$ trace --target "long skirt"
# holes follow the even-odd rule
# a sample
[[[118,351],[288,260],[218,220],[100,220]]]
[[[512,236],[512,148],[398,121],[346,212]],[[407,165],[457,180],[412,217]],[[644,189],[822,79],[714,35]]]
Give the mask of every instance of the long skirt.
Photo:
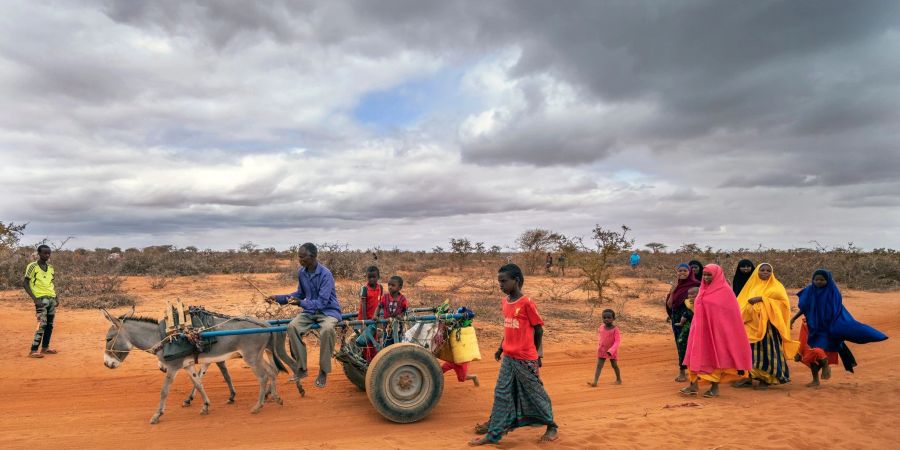
[[[751,347],[753,367],[751,371],[751,377],[764,381],[769,384],[782,384],[790,381],[790,376],[788,364],[782,348],[782,338],[778,331],[770,324],[764,337],[761,341],[751,344]]]
[[[538,375],[538,361],[532,361],[515,359],[507,356],[503,358],[497,380],[494,393],[494,400],[488,430],[487,438],[493,442],[499,442],[503,435],[516,428],[526,426],[545,425],[556,427],[553,417],[551,401]]]

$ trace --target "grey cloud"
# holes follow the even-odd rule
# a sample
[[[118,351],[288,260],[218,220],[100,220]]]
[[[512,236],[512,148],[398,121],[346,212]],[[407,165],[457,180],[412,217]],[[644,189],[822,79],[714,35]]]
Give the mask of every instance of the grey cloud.
[[[611,152],[615,145],[615,140],[611,133],[605,132],[596,117],[580,117],[576,115],[551,118],[543,115],[527,117],[517,117],[510,120],[510,124],[498,131],[463,142],[462,153],[464,160],[484,164],[501,164],[511,162],[526,162],[537,165],[574,165],[586,163],[600,159]]]
[[[328,235],[374,236],[403,244],[394,227],[417,248],[431,248],[438,233],[488,237],[507,245],[522,228],[539,225],[578,235],[597,223],[631,225],[642,239],[671,243],[707,240],[710,244],[737,247],[756,241],[785,247],[814,234],[841,243],[852,229],[874,246],[897,245],[900,236],[889,231],[896,220],[896,175],[900,169],[896,123],[900,114],[899,3],[886,1],[838,2],[725,2],[692,0],[679,2],[472,2],[468,1],[308,2],[68,2],[8,10],[0,22],[12,37],[0,45],[0,87],[11,107],[0,111],[0,154],[13,165],[0,168],[0,189],[14,194],[0,200],[0,216],[33,221],[37,230],[64,235],[79,234],[100,242],[108,235],[163,239],[191,235],[211,241],[234,230],[247,230],[247,239],[291,235],[298,230]],[[454,116],[428,128],[393,132],[383,142],[353,120],[350,110],[368,90],[383,90],[426,73],[420,66],[468,67],[514,49],[522,55],[504,74],[525,105],[485,104],[463,115],[504,108],[510,115],[486,132],[455,138],[460,125]],[[298,147],[306,158],[273,161],[284,169],[228,180],[231,184],[187,183],[164,171],[185,168],[230,175],[245,155],[286,155]],[[547,80],[566,84],[574,90],[571,104],[559,109],[545,89]],[[763,223],[749,212],[764,207],[784,223]],[[613,182],[618,171],[642,172],[638,182]],[[155,53],[134,48],[133,39],[171,48]],[[33,167],[21,155],[40,152],[47,167]],[[53,197],[34,187],[34,180],[53,180]],[[443,149],[429,158],[414,158],[421,145]],[[116,195],[120,184],[136,183],[137,189]],[[306,178],[303,184],[279,183],[294,176]],[[802,218],[826,217],[810,225]]]

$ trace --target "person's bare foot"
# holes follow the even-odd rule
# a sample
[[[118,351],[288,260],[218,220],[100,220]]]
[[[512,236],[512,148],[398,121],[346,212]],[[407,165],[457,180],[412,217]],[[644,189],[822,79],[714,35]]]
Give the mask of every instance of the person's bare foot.
[[[673,380],[676,382],[684,382],[688,380],[686,376],[684,374],[680,374]]]
[[[46,354],[58,354],[58,350],[50,348],[43,348],[41,351],[41,353]]]
[[[831,369],[826,359],[823,366],[822,367],[822,379],[827,380],[831,378]]]
[[[489,430],[489,422],[484,422],[486,423],[479,423],[475,425],[474,430],[476,434],[481,434],[479,435],[487,434]]]
[[[546,431],[539,440],[538,443],[552,442],[558,439],[558,428],[554,427],[548,427]]]
[[[480,383],[478,377],[472,374],[471,379],[475,387],[479,387],[480,385]]]
[[[44,356],[44,355],[36,351],[35,352],[31,352],[28,356],[28,357],[33,358],[43,358]]]
[[[320,371],[315,381],[315,385],[316,387],[321,389],[326,387],[327,378],[327,374],[324,372]]]
[[[470,446],[477,446],[495,444],[494,442],[490,440],[487,436],[483,436],[485,437],[474,439],[468,442],[469,447]]]
[[[597,383],[595,382],[587,382],[587,385],[591,387],[597,387]]]
[[[705,392],[704,391],[703,397],[708,398],[714,398],[719,396],[718,392],[715,392],[711,389]]]
[[[739,380],[732,383],[732,386],[736,388],[748,388],[753,387],[753,380],[749,378],[744,378],[746,379]]]
[[[616,380],[614,384],[619,385],[623,384],[622,383],[622,380],[620,379],[618,380]]]
[[[813,380],[813,381],[805,385],[809,388],[816,387],[820,386],[820,382],[817,380]]]

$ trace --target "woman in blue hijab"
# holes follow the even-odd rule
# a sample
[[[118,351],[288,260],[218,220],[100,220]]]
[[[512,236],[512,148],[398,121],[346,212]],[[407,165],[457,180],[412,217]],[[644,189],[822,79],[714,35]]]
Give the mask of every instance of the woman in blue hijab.
[[[823,378],[827,379],[830,375],[828,368],[829,359],[835,362],[828,354],[838,353],[846,370],[852,372],[856,362],[845,341],[861,344],[886,340],[887,336],[881,332],[865,324],[856,321],[843,305],[842,296],[830,272],[820,268],[814,272],[811,283],[798,293],[799,301],[799,310],[791,320],[791,325],[801,316],[805,318],[801,334],[801,350],[800,359],[810,367],[813,373],[813,381],[810,386],[818,385],[818,371],[822,370]]]

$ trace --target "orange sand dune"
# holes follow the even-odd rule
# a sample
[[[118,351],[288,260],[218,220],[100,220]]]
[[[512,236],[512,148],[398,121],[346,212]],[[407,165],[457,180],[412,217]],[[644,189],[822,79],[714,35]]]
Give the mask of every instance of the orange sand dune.
[[[213,368],[204,382],[213,401],[209,416],[198,416],[199,406],[183,408],[179,404],[190,388],[184,373],[175,382],[160,425],[148,425],[158,399],[162,377],[151,354],[136,352],[116,371],[103,367],[101,354],[107,323],[96,310],[60,310],[53,341],[62,353],[39,360],[25,358],[33,330],[33,310],[20,292],[0,292],[0,315],[5,338],[0,346],[0,392],[5,410],[0,419],[0,448],[129,448],[189,446],[208,448],[461,448],[473,437],[472,426],[488,417],[498,366],[493,360],[474,363],[471,371],[481,376],[482,388],[460,383],[447,374],[444,397],[428,418],[416,424],[398,425],[383,419],[337,369],[324,391],[308,386],[308,397],[300,399],[283,374],[279,384],[285,405],[267,404],[259,415],[248,414],[257,390],[257,381],[238,359],[229,363],[238,393],[235,405],[226,405],[227,391],[219,373]],[[895,337],[885,342],[852,347],[861,365],[853,375],[836,368],[833,378],[817,390],[804,387],[811,377],[803,365],[792,365],[794,383],[760,392],[724,387],[720,399],[684,398],[677,393],[675,351],[669,335],[625,333],[620,354],[624,385],[613,386],[611,370],[603,374],[599,388],[585,386],[595,365],[593,335],[586,327],[551,324],[542,375],[553,402],[561,439],[545,448],[807,448],[819,447],[892,448],[900,438],[900,386],[894,380],[900,346],[900,302],[897,294],[847,293],[845,302],[857,318]],[[126,285],[141,301],[138,310],[149,313],[159,311],[165,296],[191,289],[206,292],[189,302],[236,313],[249,303],[253,293],[234,277],[211,277],[197,280],[179,279],[162,291],[149,290],[146,279],[130,278]],[[535,447],[542,428],[516,430],[504,439],[500,447]],[[659,315],[658,307],[647,301],[635,305],[633,311]],[[498,343],[482,341],[483,355],[488,356]],[[287,284],[270,279],[268,289],[288,289]],[[538,303],[543,310],[557,306]]]

